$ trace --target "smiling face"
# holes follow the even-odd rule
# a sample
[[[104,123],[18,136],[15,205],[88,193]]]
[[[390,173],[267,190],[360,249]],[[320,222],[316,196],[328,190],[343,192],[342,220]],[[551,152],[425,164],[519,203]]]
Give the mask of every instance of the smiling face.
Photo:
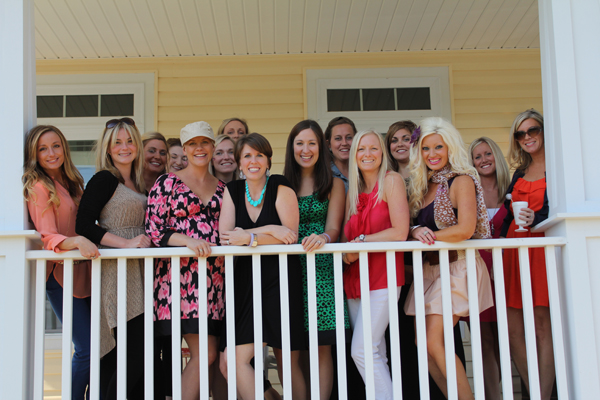
[[[234,156],[234,147],[233,143],[229,140],[223,140],[215,147],[214,155],[212,160],[213,164],[213,168],[218,172],[222,174],[227,174],[233,172],[237,167]]]
[[[208,166],[212,158],[214,150],[214,142],[208,138],[201,136],[197,136],[187,141],[183,146],[183,152],[187,159],[189,164],[200,167]]]
[[[226,125],[223,131],[223,133],[227,135],[232,138],[235,142],[243,135],[247,134],[246,130],[243,124],[237,120],[233,120]]]
[[[165,169],[167,162],[167,149],[166,145],[162,140],[154,139],[147,142],[144,147],[144,169],[154,173],[162,173]]]
[[[128,132],[124,129],[120,129],[117,135],[115,143],[110,149],[109,153],[111,157],[113,163],[115,167],[122,166],[126,166],[131,164],[135,161],[137,154],[137,148]]]
[[[421,143],[421,155],[427,166],[431,170],[440,170],[448,164],[449,157],[448,148],[441,135],[436,133],[426,136]]]
[[[187,157],[184,155],[182,147],[178,146],[172,146],[169,150],[169,171],[178,171],[182,170],[186,168],[188,163],[187,161]]]
[[[357,147],[356,160],[359,170],[364,173],[367,172],[377,172],[382,164],[383,151],[379,139],[373,134],[369,134],[362,137]]]
[[[53,131],[49,131],[43,134],[42,134],[37,143],[37,160],[40,166],[48,173],[58,171],[62,166],[64,162],[64,150],[62,142],[59,136]]]
[[[329,147],[332,153],[334,160],[348,161],[349,157],[349,153],[354,135],[354,132],[352,128],[349,124],[340,124],[342,125],[337,125],[332,128],[331,138],[329,142]]]
[[[397,131],[393,136],[390,145],[390,153],[395,160],[401,164],[405,164],[409,162],[410,154],[410,146],[411,134],[409,130],[403,128]]]
[[[294,158],[301,168],[313,168],[317,162],[319,157],[319,142],[315,133],[310,129],[305,129],[298,133],[294,140],[293,144]]]
[[[258,180],[264,177],[269,166],[269,161],[267,156],[254,149],[248,145],[244,145],[240,153],[240,169],[244,174],[248,180]]]
[[[543,130],[539,134],[531,136],[529,133],[526,134],[517,141],[521,148],[526,152],[530,154],[534,154],[540,151],[543,151],[543,135],[544,137]],[[522,122],[520,126],[516,129],[519,131],[528,132],[531,128],[536,127],[542,127],[535,119],[530,118]]]
[[[491,148],[486,142],[482,142],[473,149],[472,155],[474,167],[475,167],[480,176],[488,176],[492,175],[496,173],[496,169],[495,158]]]

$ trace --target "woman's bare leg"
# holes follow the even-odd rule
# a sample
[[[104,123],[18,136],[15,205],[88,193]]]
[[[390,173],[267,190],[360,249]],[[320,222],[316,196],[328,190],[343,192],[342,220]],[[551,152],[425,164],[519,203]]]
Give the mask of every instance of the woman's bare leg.
[[[293,400],[307,400],[307,390],[305,381],[300,364],[300,351],[291,351],[291,367],[292,389]],[[282,350],[274,348],[272,349],[277,360],[278,373],[283,387],[283,369]]]
[[[199,386],[199,367],[200,363],[199,356],[199,334],[186,334],[183,335],[190,350],[190,359],[182,373],[182,400],[191,400],[199,398],[200,391]],[[216,358],[217,354],[217,337],[208,334],[208,366],[210,367]]]

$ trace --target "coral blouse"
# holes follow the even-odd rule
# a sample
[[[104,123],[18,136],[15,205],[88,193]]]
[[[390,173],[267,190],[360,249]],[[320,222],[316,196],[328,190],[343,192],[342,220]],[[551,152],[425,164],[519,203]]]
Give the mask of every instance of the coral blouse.
[[[360,193],[357,208],[357,213],[351,216],[346,225],[344,231],[347,239],[351,240],[362,234],[366,235],[379,232],[392,227],[387,201],[377,201],[378,184],[376,184],[372,192],[368,194],[364,193]],[[369,269],[369,278],[370,290],[376,290],[388,288],[387,277],[386,252],[368,253]],[[359,260],[345,267],[343,275],[344,287],[345,292],[348,299],[360,298],[360,281]],[[396,252],[396,264],[397,286],[403,286],[405,281],[404,268],[404,257],[402,252]]]
[[[39,180],[33,187],[33,195],[27,202],[29,213],[37,231],[41,234],[44,249],[59,253],[67,251],[59,249],[58,245],[69,237],[77,236],[75,229],[75,224],[77,212],[77,206],[67,190],[54,179],[57,195],[61,201],[58,209],[52,205],[48,207],[49,191]],[[91,263],[81,263],[73,266],[73,295],[77,298],[89,297],[91,293]],[[63,265],[52,261],[48,261],[46,271],[46,280],[52,273],[60,285],[63,286]]]

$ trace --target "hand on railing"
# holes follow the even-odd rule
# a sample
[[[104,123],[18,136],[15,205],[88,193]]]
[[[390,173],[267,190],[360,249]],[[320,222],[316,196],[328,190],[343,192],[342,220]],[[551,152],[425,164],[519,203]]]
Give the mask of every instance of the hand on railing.
[[[198,257],[209,257],[212,251],[210,246],[216,246],[215,244],[207,242],[207,241],[200,239],[188,238],[186,241],[186,247],[195,252]]]
[[[76,236],[75,241],[76,247],[79,249],[82,256],[90,259],[94,259],[100,256],[99,250],[96,245],[86,238],[82,236]]]
[[[312,251],[317,250],[323,247],[327,243],[327,239],[321,234],[320,236],[314,233],[309,236],[303,238],[302,243],[301,243],[305,251],[309,252]]]
[[[430,229],[426,227],[419,227],[417,228],[412,230],[411,234],[413,238],[414,238],[420,241],[425,244],[429,244],[430,245],[435,243],[436,237],[434,232]]]

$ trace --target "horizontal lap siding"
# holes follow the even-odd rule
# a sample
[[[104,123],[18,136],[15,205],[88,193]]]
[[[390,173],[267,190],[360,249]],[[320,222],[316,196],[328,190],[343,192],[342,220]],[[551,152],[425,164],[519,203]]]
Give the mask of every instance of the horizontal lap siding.
[[[242,56],[76,60],[37,60],[38,74],[108,73],[129,73],[155,71],[159,74],[156,104],[157,130],[170,137],[177,136],[181,127],[190,122],[205,119],[216,130],[223,119],[234,116],[247,119],[251,130],[265,134],[274,147],[274,171],[282,172],[286,138],[292,126],[305,117],[305,93],[303,73],[305,68],[353,68],[449,66],[454,122],[467,143],[480,136],[488,136],[497,141],[506,152],[509,128],[516,113],[532,107],[542,110],[541,76],[538,50],[489,50],[485,51],[442,51],[322,54]]]

